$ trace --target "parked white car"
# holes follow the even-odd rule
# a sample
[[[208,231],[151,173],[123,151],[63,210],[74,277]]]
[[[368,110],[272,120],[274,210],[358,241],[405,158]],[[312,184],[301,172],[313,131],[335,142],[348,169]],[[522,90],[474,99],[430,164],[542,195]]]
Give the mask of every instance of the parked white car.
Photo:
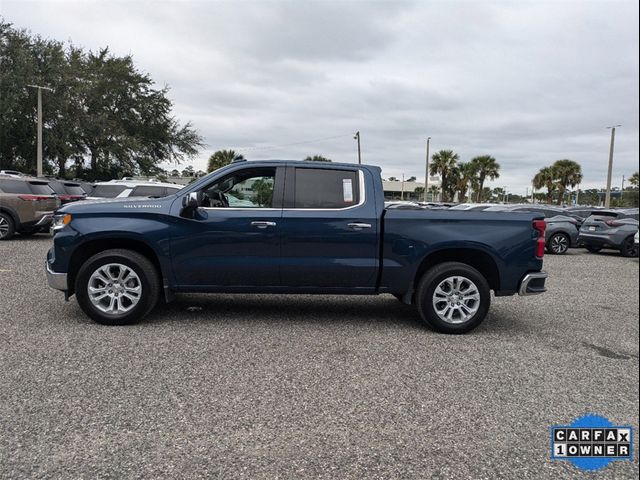
[[[108,198],[147,197],[164,197],[175,193],[180,190],[183,186],[171,183],[165,183],[157,181],[112,180],[107,182],[97,182],[87,200],[98,200]]]

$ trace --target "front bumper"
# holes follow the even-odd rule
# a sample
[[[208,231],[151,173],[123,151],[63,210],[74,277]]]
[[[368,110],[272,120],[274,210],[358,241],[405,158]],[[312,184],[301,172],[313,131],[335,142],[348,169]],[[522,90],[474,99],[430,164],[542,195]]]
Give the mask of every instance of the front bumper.
[[[536,295],[546,292],[545,282],[548,277],[548,273],[544,271],[538,272],[531,272],[526,274],[521,281],[520,286],[517,293],[521,296],[525,296]]]
[[[67,273],[61,273],[55,272],[51,269],[48,261],[45,261],[46,264],[47,280],[50,287],[59,290],[64,291],[68,291],[67,278]]]

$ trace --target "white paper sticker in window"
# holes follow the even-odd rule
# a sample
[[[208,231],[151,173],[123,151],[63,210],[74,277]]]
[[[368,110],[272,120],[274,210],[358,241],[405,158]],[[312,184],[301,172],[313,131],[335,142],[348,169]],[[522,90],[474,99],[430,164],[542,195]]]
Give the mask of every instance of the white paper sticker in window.
[[[345,203],[352,203],[354,200],[352,180],[350,179],[344,179],[342,180],[343,184],[343,198]]]

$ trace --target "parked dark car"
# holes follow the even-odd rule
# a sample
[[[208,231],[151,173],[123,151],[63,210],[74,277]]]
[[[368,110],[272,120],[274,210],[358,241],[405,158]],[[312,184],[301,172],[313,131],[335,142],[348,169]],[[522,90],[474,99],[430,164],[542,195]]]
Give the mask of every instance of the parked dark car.
[[[628,257],[634,257],[638,256],[638,248],[634,241],[634,236],[638,229],[638,209],[632,209],[630,210],[602,210],[595,212],[585,220],[580,229],[578,240],[579,244],[583,246],[592,253],[596,253],[605,248],[619,250],[622,255]]]
[[[551,206],[541,205],[502,205],[488,208],[484,211],[498,211],[513,212],[536,213],[543,215],[545,220],[546,226],[545,235],[546,249],[548,253],[559,255],[565,254],[569,248],[578,246],[578,235],[582,218],[565,213],[563,209]]]
[[[87,193],[79,183],[70,181],[55,179],[57,180],[48,180],[49,185],[61,202],[63,204],[85,199],[87,195]]]
[[[125,198],[102,202],[77,202],[60,208],[54,221],[54,245],[47,255],[47,277],[51,287],[64,291],[67,298],[75,294],[81,308],[97,322],[113,325],[132,324],[152,311],[162,294],[169,301],[176,292],[222,292],[348,294],[370,295],[388,293],[416,307],[424,322],[437,331],[462,334],[478,326],[485,318],[491,302],[491,289],[498,296],[543,294],[547,275],[542,271],[545,223],[541,215],[417,209],[384,209],[382,180],[377,166],[296,161],[237,161],[192,183],[177,194],[160,198]],[[242,199],[242,203],[234,203],[231,198]]]
[[[17,232],[22,235],[30,235],[49,228],[52,220],[54,211],[60,206],[60,202],[46,181],[26,176],[0,175],[0,240],[8,240]]]

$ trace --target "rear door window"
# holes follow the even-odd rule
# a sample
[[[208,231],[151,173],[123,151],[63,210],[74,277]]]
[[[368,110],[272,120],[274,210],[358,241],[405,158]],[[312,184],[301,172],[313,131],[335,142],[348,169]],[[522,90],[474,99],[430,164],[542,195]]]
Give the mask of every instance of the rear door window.
[[[95,197],[106,198],[114,198],[128,188],[124,185],[98,185],[92,190],[91,196]]]
[[[16,194],[28,194],[32,193],[27,182],[22,181],[18,180],[2,179],[0,181],[0,190],[5,193]]]
[[[294,204],[294,208],[333,209],[345,208],[358,204],[360,195],[357,171],[351,170],[300,168],[295,168]]]
[[[157,186],[138,186],[133,189],[130,195],[132,197],[162,197],[166,195],[166,191],[165,187]]]
[[[65,189],[63,184],[61,182],[53,181],[48,184],[51,189],[57,194],[65,194],[67,193]]]

